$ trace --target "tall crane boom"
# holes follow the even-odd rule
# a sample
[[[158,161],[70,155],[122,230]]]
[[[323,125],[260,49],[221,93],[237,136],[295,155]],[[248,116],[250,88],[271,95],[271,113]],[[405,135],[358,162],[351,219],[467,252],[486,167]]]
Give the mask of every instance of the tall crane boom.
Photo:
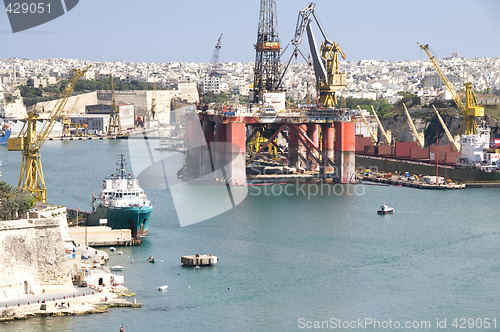
[[[472,88],[472,83],[468,82],[464,84],[466,91],[466,105],[464,105],[451,83],[446,76],[437,63],[434,56],[432,54],[429,49],[428,44],[424,45],[417,43],[421,49],[425,51],[439,76],[452,96],[455,103],[462,113],[463,119],[460,129],[460,134],[471,135],[477,134],[477,124],[474,118],[484,116],[484,107],[479,106]]]
[[[367,129],[372,139],[373,146],[374,145],[376,145],[378,141],[378,138],[376,130],[372,130],[372,129],[370,126],[370,124],[364,115],[359,105],[356,107],[359,109],[361,116],[367,127]]]
[[[86,73],[90,66],[82,69],[74,69],[73,76],[63,92],[63,97],[59,99],[40,131],[37,133],[36,123],[40,114],[33,112],[29,112],[26,122],[18,136],[14,138],[9,138],[8,143],[8,151],[22,151],[22,161],[18,184],[18,187],[32,194],[36,201],[46,203],[46,188],[42,169],[40,149],[49,136],[58,118],[60,118],[68,100],[71,95],[78,80]]]
[[[419,148],[423,148],[425,144],[425,139],[424,134],[423,132],[419,133],[416,128],[412,119],[405,104],[406,103],[403,103],[404,109],[407,116],[409,125],[412,131],[414,139],[416,140]]]
[[[346,74],[339,71],[339,54],[343,59],[347,59],[345,55],[338,44],[330,40],[327,36],[315,12],[315,4],[311,2],[308,6],[299,12],[296,28],[295,35],[283,52],[291,45],[293,46],[293,52],[281,74],[278,84],[279,88],[283,82],[284,77],[292,60],[294,55],[300,53],[305,60],[308,61],[300,49],[304,33],[307,33],[313,66],[316,78],[316,82],[320,95],[320,105],[328,107],[333,107],[337,105],[336,91],[346,87]],[[311,25],[313,18],[316,23],[324,39],[320,48],[318,48]]]
[[[222,32],[215,47],[215,49],[212,57],[210,74],[208,75],[211,77],[216,75],[216,71],[219,63],[221,45],[223,36],[223,34]]]
[[[434,105],[433,106],[433,107],[438,118],[443,128],[448,139],[451,143],[453,145],[453,149],[457,152],[459,152],[461,149],[460,144],[456,142],[451,134],[442,118]]]
[[[372,105],[371,108],[375,117],[381,132],[383,137],[384,137],[385,142],[390,145],[392,142],[392,134],[390,130],[384,130],[383,126],[376,112],[373,107]]]

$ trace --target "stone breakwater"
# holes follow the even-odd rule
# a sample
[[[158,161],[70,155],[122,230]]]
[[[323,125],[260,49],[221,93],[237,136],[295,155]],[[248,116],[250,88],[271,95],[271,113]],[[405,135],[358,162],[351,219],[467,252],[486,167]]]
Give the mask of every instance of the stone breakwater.
[[[0,322],[28,319],[34,317],[53,316],[83,315],[107,312],[107,308],[122,307],[126,307],[137,308],[142,307],[142,304],[129,301],[121,297],[128,297],[136,295],[130,292],[124,287],[112,287],[102,288],[101,292],[96,291],[89,295],[75,297],[59,298],[41,303],[33,303],[11,306],[7,305],[0,309]]]

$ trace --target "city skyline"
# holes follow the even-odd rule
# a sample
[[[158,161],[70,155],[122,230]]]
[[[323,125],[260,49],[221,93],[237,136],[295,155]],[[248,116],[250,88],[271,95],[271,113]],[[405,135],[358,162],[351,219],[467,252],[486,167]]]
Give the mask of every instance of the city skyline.
[[[3,46],[0,51],[0,58],[27,58],[31,59],[68,58],[97,61],[156,62],[209,62],[219,35],[224,34],[220,62],[252,62],[255,56],[254,44],[256,40],[259,8],[259,1],[234,3],[226,0],[212,2],[194,1],[190,5],[182,2],[170,3],[154,0],[147,3],[114,0],[103,2],[88,0],[80,2],[73,10],[50,22],[23,32],[12,34],[5,10],[0,11],[0,34]],[[500,38],[493,31],[499,31],[500,21],[494,16],[499,12],[500,3],[493,0],[474,1],[474,6],[463,0],[434,2],[429,0],[400,2],[392,0],[373,2],[362,1],[338,2],[320,0],[315,2],[317,15],[329,38],[337,42],[346,55],[349,62],[365,59],[376,59],[392,61],[405,60],[426,60],[426,55],[415,42],[429,44],[437,57],[450,56],[455,50],[467,58],[500,56]],[[309,2],[277,0],[278,25],[282,48],[286,46],[293,36],[299,10],[303,9]],[[307,41],[303,40],[303,49],[307,52]],[[322,41],[321,35],[317,32],[316,39]]]

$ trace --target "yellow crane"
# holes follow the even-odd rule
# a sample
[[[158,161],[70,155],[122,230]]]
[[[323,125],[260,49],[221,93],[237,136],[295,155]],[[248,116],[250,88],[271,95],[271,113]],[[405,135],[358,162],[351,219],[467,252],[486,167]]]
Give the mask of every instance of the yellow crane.
[[[359,105],[357,106],[360,112],[361,116],[367,127],[367,129],[372,139],[372,143],[373,145],[377,145],[378,140],[377,131],[372,129],[370,126],[370,124],[364,115]]]
[[[114,79],[112,74],[110,74],[111,84],[111,105],[110,116],[107,135],[111,135],[115,134],[116,135],[121,133],[121,126],[119,114],[119,110],[116,101],[115,96],[114,83]]]
[[[479,106],[472,88],[472,83],[468,82],[464,84],[466,91],[466,102],[465,106],[457,93],[454,89],[452,85],[436,62],[435,58],[431,53],[428,47],[428,44],[424,45],[417,43],[421,49],[426,52],[431,62],[434,66],[439,76],[452,96],[455,103],[462,113],[463,118],[460,130],[460,134],[471,135],[477,134],[477,128],[476,117],[480,117],[484,116],[484,107]]]
[[[70,116],[75,108],[77,104],[80,97],[78,97],[70,110],[66,112],[65,111],[62,118],[63,130],[63,136],[70,135],[70,133],[71,121]]]
[[[404,102],[403,104],[404,108],[407,118],[408,118],[408,122],[413,134],[413,136],[417,143],[419,148],[423,148],[425,143],[424,133],[422,132],[419,133],[416,128],[412,119]]]
[[[375,117],[381,132],[384,139],[386,143],[390,145],[392,142],[392,134],[390,130],[384,130],[383,126],[376,112],[373,107],[372,105],[371,108]]]
[[[8,151],[22,151],[22,161],[18,184],[19,188],[31,193],[37,202],[41,202],[46,203],[46,190],[41,161],[40,149],[50,134],[56,122],[61,116],[68,100],[71,95],[78,80],[86,73],[90,66],[82,69],[74,69],[73,76],[63,92],[62,98],[58,100],[55,106],[39,132],[37,134],[36,122],[40,114],[33,112],[29,112],[25,123],[21,131],[17,137],[9,138],[8,143]]]
[[[451,134],[442,118],[434,105],[433,106],[433,107],[440,122],[443,128],[448,139],[451,143],[453,145],[453,149],[457,152],[459,152],[461,149],[460,145],[457,141]]]

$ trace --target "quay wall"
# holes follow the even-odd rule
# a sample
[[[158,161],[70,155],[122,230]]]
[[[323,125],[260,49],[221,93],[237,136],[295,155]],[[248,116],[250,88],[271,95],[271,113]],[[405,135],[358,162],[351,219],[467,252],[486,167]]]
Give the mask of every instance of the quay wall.
[[[360,155],[356,155],[356,164],[357,168],[368,168],[375,167],[379,169],[379,170],[391,172],[397,171],[401,173],[408,172],[414,174],[435,175],[436,171],[436,165],[415,162],[404,160],[397,160],[386,158],[376,158]],[[456,168],[452,166],[440,165],[439,168],[439,176],[462,182],[500,182],[500,172],[485,172],[471,168]]]

